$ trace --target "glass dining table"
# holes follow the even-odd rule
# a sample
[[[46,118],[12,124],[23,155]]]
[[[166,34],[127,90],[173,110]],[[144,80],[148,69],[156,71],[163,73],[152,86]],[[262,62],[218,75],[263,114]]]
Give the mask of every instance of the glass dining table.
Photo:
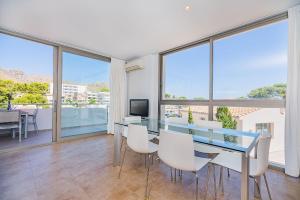
[[[192,135],[194,142],[202,143],[208,145],[230,151],[234,152],[238,152],[242,154],[241,165],[241,200],[249,200],[249,163],[250,153],[257,143],[259,137],[258,133],[240,131],[231,129],[212,129],[200,127],[194,125],[173,123],[155,119],[145,119],[138,123],[131,123],[138,125],[146,126],[149,134],[153,134],[159,136],[160,129],[169,130]],[[120,165],[121,147],[122,132],[124,127],[128,126],[128,122],[121,121],[114,123],[114,166]]]

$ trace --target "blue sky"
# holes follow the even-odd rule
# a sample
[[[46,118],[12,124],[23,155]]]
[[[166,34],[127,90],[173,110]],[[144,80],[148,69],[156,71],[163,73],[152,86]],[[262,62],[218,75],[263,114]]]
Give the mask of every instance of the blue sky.
[[[79,83],[89,83],[104,82],[108,83],[109,81],[109,68],[110,64],[106,62],[94,59],[81,56],[69,53],[64,52],[63,55],[63,80],[74,81],[72,82]]]
[[[246,96],[251,90],[259,87],[271,85],[275,83],[286,83],[287,75],[287,57],[288,35],[288,27],[287,20],[279,22],[235,35],[215,41],[214,46],[214,98],[219,99],[223,99],[238,98],[242,96]],[[167,55],[164,60],[166,76],[165,92],[179,96],[185,96],[191,99],[197,97],[203,97],[208,98],[208,87],[209,81],[208,77],[209,69],[209,49],[207,44]]]
[[[280,22],[262,27],[233,36],[218,40],[214,44],[214,98],[221,99],[238,98],[242,96],[246,96],[252,89],[277,83],[285,83],[287,78],[287,58],[288,28],[287,19]],[[209,44],[199,46],[165,56],[164,61],[165,69],[166,73],[165,78],[165,91],[176,96],[184,96],[192,99],[196,97],[201,97],[208,98],[209,72]],[[19,69],[28,74],[53,76],[53,47],[2,34],[0,34],[0,67],[8,69]],[[70,81],[83,84],[87,83],[104,82],[108,82],[109,76],[109,63],[68,53],[64,53],[63,60],[63,80]]]
[[[22,39],[6,35],[0,33],[0,68],[9,69],[16,69],[21,70],[30,75],[43,75],[52,77],[53,73],[53,47],[46,45]],[[92,83],[101,82],[108,82],[109,78],[109,63],[98,60],[85,57],[68,53],[63,53],[63,80],[65,80],[80,84]]]

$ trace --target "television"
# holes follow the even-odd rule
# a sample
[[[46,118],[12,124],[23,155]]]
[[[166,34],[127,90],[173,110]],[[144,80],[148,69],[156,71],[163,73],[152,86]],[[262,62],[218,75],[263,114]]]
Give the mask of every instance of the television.
[[[147,99],[130,99],[130,113],[128,114],[135,116],[148,117],[149,113],[149,100]]]

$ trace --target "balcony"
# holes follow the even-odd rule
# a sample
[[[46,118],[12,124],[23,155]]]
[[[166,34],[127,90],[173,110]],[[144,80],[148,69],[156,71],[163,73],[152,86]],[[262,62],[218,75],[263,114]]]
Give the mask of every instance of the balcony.
[[[108,112],[108,106],[106,105],[75,104],[63,104],[61,114],[61,137],[65,137],[76,136],[84,134],[102,132],[107,130]],[[17,110],[21,110],[29,114],[33,114],[36,107],[37,109],[36,119],[38,131],[35,130],[34,126],[30,117],[29,116],[28,123],[28,135],[26,139],[24,139],[24,134],[22,138],[22,142],[19,142],[17,138],[13,139],[10,130],[0,130],[0,150],[6,150],[12,148],[36,145],[46,144],[52,142],[52,104],[30,104],[25,105],[14,105],[13,108]],[[6,106],[3,104],[2,108]]]

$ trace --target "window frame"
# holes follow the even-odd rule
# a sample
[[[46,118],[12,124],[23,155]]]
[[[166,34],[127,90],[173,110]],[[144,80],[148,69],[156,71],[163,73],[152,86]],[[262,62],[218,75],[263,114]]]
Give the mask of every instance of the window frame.
[[[204,106],[208,106],[208,119],[213,121],[213,107],[218,106],[247,107],[275,108],[285,108],[285,99],[215,99],[213,98],[214,66],[214,42],[217,40],[238,34],[244,32],[249,31],[274,23],[288,19],[288,15],[287,11],[282,13],[266,18],[223,32],[216,34],[200,40],[159,53],[159,75],[158,114],[158,118],[161,119],[161,105],[189,105]],[[163,98],[164,76],[164,68],[163,57],[166,55],[197,46],[205,43],[209,43],[210,48],[209,67],[209,100],[167,100]]]

